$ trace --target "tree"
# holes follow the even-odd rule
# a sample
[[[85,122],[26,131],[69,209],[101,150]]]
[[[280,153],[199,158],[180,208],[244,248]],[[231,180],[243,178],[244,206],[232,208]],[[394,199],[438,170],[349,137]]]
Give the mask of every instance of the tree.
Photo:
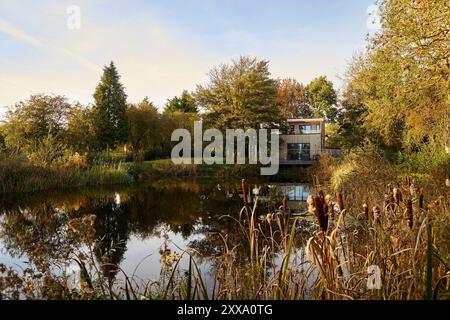
[[[279,82],[278,86],[277,95],[277,99],[279,106],[281,114],[284,118],[308,118],[312,116],[312,112],[309,104],[307,88],[303,84],[299,83],[294,79],[284,79]]]
[[[270,126],[275,126],[279,125],[281,118],[276,99],[277,89],[277,82],[271,78],[268,66],[270,62],[262,60],[260,61],[255,58],[241,57],[230,64],[224,64],[214,68],[209,73],[209,84],[205,86],[198,85],[195,95],[198,105],[206,110],[205,121],[208,125],[219,129],[234,128],[256,128],[263,124]]]
[[[320,77],[316,78],[310,82],[307,88],[308,92],[308,100],[313,111],[313,115],[316,117],[322,117],[332,122],[335,122],[338,112],[337,105],[337,95],[335,90],[334,90],[332,82],[327,80],[325,76]]]
[[[161,120],[161,116],[158,112],[158,109],[146,98],[136,106],[133,105],[129,107],[128,111],[129,127],[130,127],[129,142],[132,147],[135,161],[144,161],[144,152],[149,149],[158,145],[162,139]]]
[[[127,141],[129,130],[127,115],[127,97],[124,91],[124,87],[120,82],[120,76],[113,62],[111,62],[109,66],[105,66],[101,80],[96,89],[94,95],[95,104],[93,109],[94,115],[94,124],[97,147],[101,150],[113,148]]]
[[[193,96],[186,90],[184,90],[180,98],[176,96],[173,98],[168,100],[166,104],[164,109],[164,113],[167,114],[176,112],[191,113],[198,113],[198,109],[195,103],[195,100]]]
[[[438,148],[444,148],[448,133],[447,126],[449,122],[450,106],[448,102],[449,83],[448,38],[450,32],[447,22],[448,7],[446,1],[420,1],[388,0],[380,2],[381,31],[370,40],[367,52],[360,60],[358,68],[349,67],[351,76],[347,84],[347,101],[344,112],[344,122],[341,127],[348,133],[357,132],[361,133],[385,147],[397,150],[416,150],[425,145],[434,145]]]
[[[39,144],[50,135],[54,138],[58,139],[62,139],[62,134],[67,125],[67,121],[71,106],[66,97],[54,95],[32,95],[27,101],[18,103],[7,112],[6,116],[7,122],[4,126],[5,143],[8,147],[27,152],[31,148]]]
[[[76,152],[83,153],[89,151],[95,142],[95,130],[93,120],[93,113],[92,108],[88,107],[84,107],[78,103],[71,108],[68,116],[67,127],[65,134],[65,139],[66,143],[72,150]]]
[[[347,148],[349,149],[356,146],[362,145],[366,138],[368,138],[369,134],[364,124],[364,119],[367,114],[367,108],[364,103],[365,89],[363,85],[364,83],[364,79],[359,79],[363,77],[367,80],[370,75],[363,71],[367,69],[367,62],[365,59],[364,55],[354,55],[352,63],[348,67],[346,71],[346,85],[340,100],[341,112],[338,121],[338,125],[335,132],[340,136],[341,147]]]

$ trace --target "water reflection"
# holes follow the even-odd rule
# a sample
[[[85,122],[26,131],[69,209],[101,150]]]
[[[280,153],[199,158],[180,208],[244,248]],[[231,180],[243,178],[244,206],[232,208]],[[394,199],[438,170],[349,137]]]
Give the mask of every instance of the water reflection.
[[[214,257],[221,254],[222,240],[217,234],[226,234],[228,242],[236,244],[243,243],[245,235],[237,229],[234,220],[222,218],[225,214],[237,217],[242,206],[243,196],[240,181],[226,181],[178,180],[169,179],[156,181],[137,187],[76,190],[68,193],[53,192],[26,196],[20,195],[5,197],[0,201],[0,262],[10,264],[18,263],[22,266],[31,263],[44,273],[56,265],[61,269],[63,265],[69,270],[77,269],[73,262],[69,260],[70,255],[86,246],[86,242],[78,238],[71,236],[70,221],[91,215],[97,216],[93,225],[95,236],[93,255],[97,261],[101,262],[103,275],[111,280],[119,276],[117,265],[128,274],[135,273],[140,279],[154,279],[159,276],[161,269],[161,258],[166,252],[181,251],[189,247],[195,249],[205,271],[211,271],[214,265]],[[258,215],[276,211],[280,204],[285,193],[290,213],[300,213],[306,210],[305,202],[310,191],[308,185],[290,184],[270,184],[257,182],[249,185],[248,192],[249,201],[254,202],[258,198]],[[242,246],[238,255],[244,259],[248,255],[246,246]]]

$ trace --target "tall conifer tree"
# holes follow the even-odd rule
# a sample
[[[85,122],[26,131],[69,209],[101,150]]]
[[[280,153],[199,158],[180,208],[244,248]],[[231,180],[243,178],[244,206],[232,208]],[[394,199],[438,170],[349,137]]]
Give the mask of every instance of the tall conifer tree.
[[[113,62],[111,62],[109,66],[105,66],[103,74],[100,82],[96,88],[94,95],[95,104],[93,109],[94,113],[94,122],[96,137],[96,144],[99,149],[103,150],[117,147],[118,145],[127,141],[129,130],[129,126],[127,116],[127,96],[124,91],[124,87],[120,82],[120,76]]]

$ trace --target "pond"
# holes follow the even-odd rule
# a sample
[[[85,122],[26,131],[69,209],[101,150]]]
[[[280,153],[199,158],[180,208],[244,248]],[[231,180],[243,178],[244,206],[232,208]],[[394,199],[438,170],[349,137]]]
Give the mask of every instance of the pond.
[[[103,268],[102,272],[110,278],[117,280],[123,279],[124,274],[143,281],[160,278],[162,267],[162,260],[170,254],[180,254],[188,248],[195,251],[201,270],[209,282],[212,276],[215,256],[221,253],[222,240],[219,234],[225,235],[237,245],[246,239],[233,220],[224,218],[227,214],[238,219],[243,203],[241,181],[185,179],[162,179],[135,186],[81,189],[67,191],[5,196],[0,201],[0,263],[20,270],[37,264],[42,269],[75,277],[81,267],[71,258],[87,247],[84,241],[75,241],[69,230],[77,228],[70,223],[75,219],[95,215],[93,226],[95,237],[93,255],[95,259],[121,268]],[[258,216],[277,211],[286,193],[286,204],[290,213],[301,213],[306,211],[306,200],[310,192],[310,186],[306,184],[281,184],[253,181],[248,181],[248,200],[251,206],[258,197]],[[186,259],[180,262],[183,268],[188,266]]]

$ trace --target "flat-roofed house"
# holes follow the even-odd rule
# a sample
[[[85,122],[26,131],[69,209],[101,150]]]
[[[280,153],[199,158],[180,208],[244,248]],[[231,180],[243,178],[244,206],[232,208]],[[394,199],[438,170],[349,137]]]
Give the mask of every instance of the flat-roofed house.
[[[284,134],[280,135],[280,164],[311,164],[320,157],[321,153],[325,152],[325,121],[321,118],[315,118],[311,119],[287,119],[288,131]]]

